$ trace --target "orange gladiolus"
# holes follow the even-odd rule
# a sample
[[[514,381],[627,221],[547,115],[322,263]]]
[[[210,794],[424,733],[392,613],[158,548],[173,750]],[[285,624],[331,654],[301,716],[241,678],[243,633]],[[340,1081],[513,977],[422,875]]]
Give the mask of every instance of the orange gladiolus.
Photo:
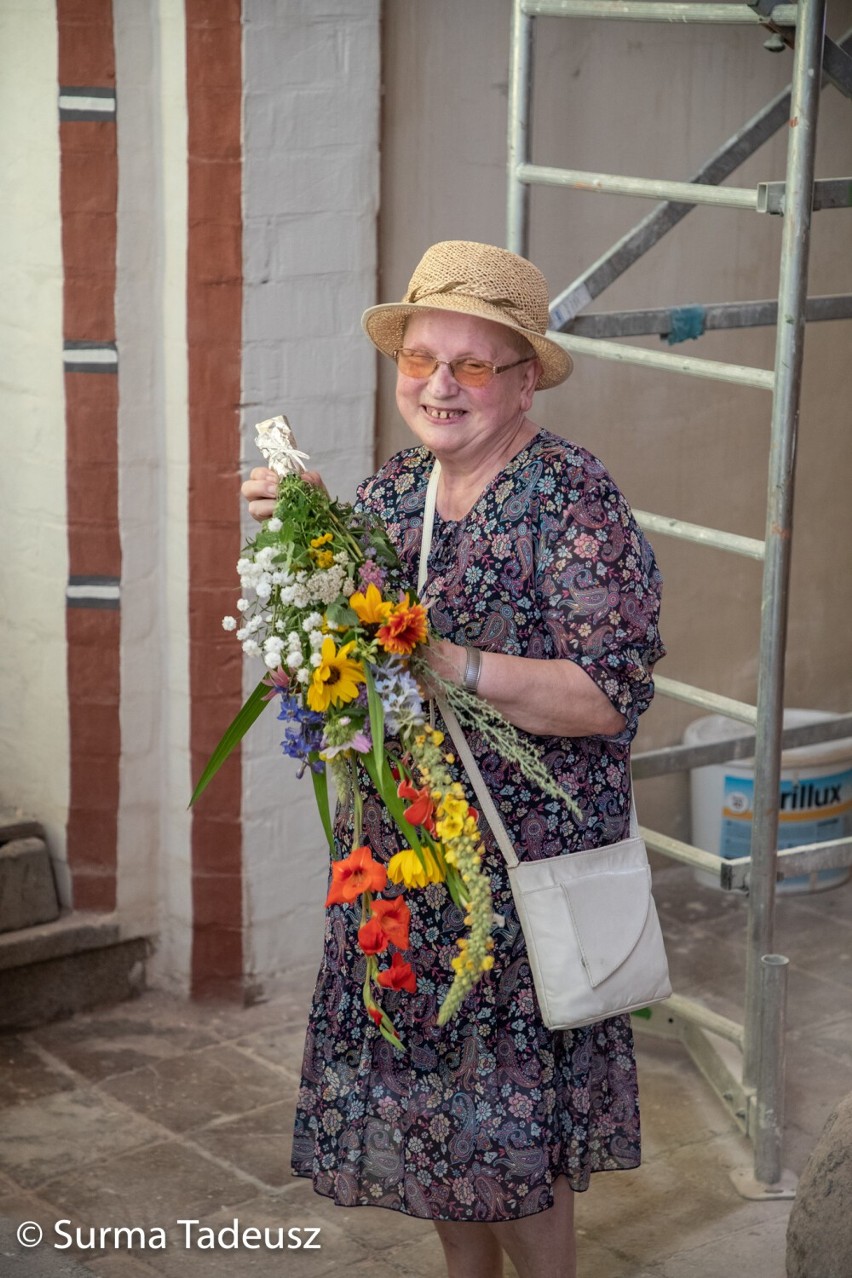
[[[389,943],[389,939],[382,927],[378,918],[373,917],[359,927],[358,936],[359,946],[366,955],[374,955],[384,951]]]
[[[384,649],[389,652],[401,655],[409,655],[414,648],[426,639],[427,629],[426,610],[419,604],[410,605],[408,592],[403,600],[395,606],[386,621],[377,631],[377,638]]]
[[[378,983],[385,988],[398,990],[403,989],[413,993],[416,992],[416,976],[410,964],[405,961],[397,951],[392,957],[391,967],[380,972],[377,977]]]
[[[377,921],[386,938],[401,950],[406,950],[409,946],[409,933],[410,911],[402,896],[389,900],[377,900],[372,903],[373,917],[370,922]]]
[[[336,903],[351,903],[364,891],[379,892],[387,885],[387,875],[385,867],[372,859],[370,848],[366,845],[355,848],[346,858],[332,862],[332,882],[326,901],[326,906]]]
[[[398,786],[397,791],[398,797],[411,801],[410,805],[404,812],[405,819],[412,825],[421,825],[434,834],[434,803],[428,786],[417,790],[409,781],[404,780]]]

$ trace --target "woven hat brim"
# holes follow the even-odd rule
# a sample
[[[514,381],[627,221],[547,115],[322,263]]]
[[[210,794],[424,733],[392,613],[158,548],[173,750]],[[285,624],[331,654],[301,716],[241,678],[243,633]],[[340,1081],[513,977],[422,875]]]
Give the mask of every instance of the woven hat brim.
[[[363,329],[376,347],[383,353],[390,356],[402,346],[407,319],[413,314],[427,310],[441,310],[488,319],[523,336],[535,350],[542,367],[542,372],[536,386],[537,391],[560,385],[573,371],[573,360],[567,351],[555,342],[536,331],[507,322],[505,312],[480,298],[436,293],[421,303],[391,303],[374,306],[365,311],[361,321]]]

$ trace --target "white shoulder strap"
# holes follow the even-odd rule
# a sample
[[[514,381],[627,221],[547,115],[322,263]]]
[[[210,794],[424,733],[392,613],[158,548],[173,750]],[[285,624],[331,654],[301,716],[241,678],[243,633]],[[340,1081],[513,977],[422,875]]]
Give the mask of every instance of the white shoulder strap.
[[[513,868],[518,865],[519,859],[468,744],[465,734],[446,698],[439,696],[435,698],[441,715],[476,794],[482,812],[496,840],[508,867]],[[425,500],[418,578],[418,594],[422,591],[426,578],[429,552],[431,546],[440,464],[436,459],[428,482]],[[638,837],[639,829],[631,781],[630,838]]]
[[[417,589],[418,595],[422,592],[427,574],[428,558],[431,546],[438,484],[440,475],[440,462],[435,459],[427,487],[425,501]]]

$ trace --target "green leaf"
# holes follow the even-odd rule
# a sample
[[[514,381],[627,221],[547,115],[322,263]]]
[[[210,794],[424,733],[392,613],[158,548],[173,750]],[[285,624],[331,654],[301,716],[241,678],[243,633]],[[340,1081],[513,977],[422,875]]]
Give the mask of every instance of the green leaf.
[[[191,807],[201,795],[207,786],[249,729],[261,714],[267,703],[265,699],[270,690],[269,685],[261,681],[250,695],[223,735],[213,752],[194,790],[188,806]]]
[[[368,707],[373,749],[372,754],[376,763],[377,773],[381,777],[384,771],[385,756],[384,741],[384,708],[375,687],[372,671],[369,665],[364,665],[368,698]]]
[[[329,847],[330,855],[334,858],[335,850],[333,828],[331,819],[327,775],[327,769],[324,765],[322,772],[315,772],[312,766],[310,770],[317,807]],[[312,752],[309,757],[309,765],[319,760],[318,752]]]
[[[326,617],[329,622],[334,625],[343,628],[348,628],[353,626],[357,626],[359,620],[357,615],[351,607],[344,603],[335,602],[326,608]]]
[[[423,847],[416,828],[409,824],[404,815],[405,805],[398,795],[396,785],[388,763],[385,757],[383,773],[379,773],[373,754],[360,756],[389,813],[409,846],[419,852]]]

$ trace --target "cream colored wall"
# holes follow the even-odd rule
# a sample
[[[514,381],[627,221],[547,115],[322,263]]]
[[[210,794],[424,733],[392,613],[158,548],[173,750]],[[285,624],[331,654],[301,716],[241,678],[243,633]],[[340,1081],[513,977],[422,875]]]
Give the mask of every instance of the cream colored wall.
[[[764,51],[761,34],[750,29],[538,19],[533,159],[537,163],[682,181],[790,80],[792,56]],[[414,265],[427,244],[450,237],[505,242],[505,176],[509,3],[495,0],[393,0],[385,5],[385,76],[380,301],[401,296]],[[763,536],[770,404],[768,393],[585,359],[565,386],[536,397],[533,418],[601,455],[634,506],[757,537]],[[848,548],[852,540],[851,321],[808,328],[800,432],[786,704],[836,710],[852,708],[852,605]],[[761,583],[759,564],[657,536],[652,538],[665,576],[664,631],[670,653],[660,672],[745,700],[754,700]],[[698,209],[588,309],[596,311],[776,296],[781,219],[739,211]],[[654,206],[649,201],[539,188],[532,191],[530,255],[545,271],[554,294],[566,286]],[[852,213],[833,211],[816,214],[811,260],[810,293],[852,292]],[[852,104],[831,88],[822,94],[818,176],[852,174]],[[686,355],[772,367],[774,331],[759,329],[715,333],[676,348]],[[688,836],[687,778],[675,777],[642,785],[643,823]],[[697,711],[659,697],[641,725],[639,749],[676,741]],[[392,369],[383,367],[380,385],[378,462],[409,441],[394,409]],[[732,177],[734,186],[783,177],[787,131],[782,131]],[[830,4],[833,34],[852,27],[852,2]],[[653,349],[669,349],[656,338],[637,339]]]
[[[0,117],[3,121],[0,163],[4,177],[0,199],[0,361],[0,444],[3,460],[0,482],[0,538],[4,559],[0,590],[0,700],[3,722],[0,738],[0,807],[21,811],[43,822],[64,889],[64,853],[68,795],[68,742],[66,704],[65,592],[68,572],[65,515],[65,427],[62,346],[62,263],[59,212],[59,139],[57,105],[57,28],[53,0],[22,2],[0,6]]]
[[[143,6],[132,0],[113,0],[113,20],[120,116],[117,138],[120,179],[118,192],[116,320],[120,359],[119,438],[122,547],[122,743],[118,854],[118,914],[125,931],[157,935],[157,945],[149,966],[149,980],[187,990],[191,957],[192,897],[188,795],[190,791],[187,579],[188,575],[188,407],[186,322],[187,190],[186,138],[187,124],[184,0],[162,0]]]

